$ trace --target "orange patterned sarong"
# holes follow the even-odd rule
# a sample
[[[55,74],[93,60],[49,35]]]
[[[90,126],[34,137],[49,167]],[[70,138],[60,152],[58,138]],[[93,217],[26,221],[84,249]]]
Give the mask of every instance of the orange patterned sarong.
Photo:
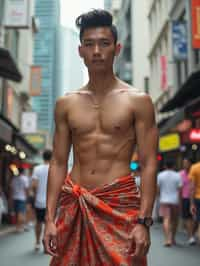
[[[60,199],[60,203],[56,222],[58,233],[58,251],[59,257],[53,257],[50,266],[110,266],[114,265],[125,266],[135,266],[132,255],[135,248],[132,241],[129,237],[136,223],[140,201],[140,195],[133,177],[130,175],[115,180],[110,184],[106,184],[101,187],[90,190],[81,187],[75,184],[71,181],[70,176],[67,177],[63,186]],[[139,266],[146,266],[146,257],[143,261]]]

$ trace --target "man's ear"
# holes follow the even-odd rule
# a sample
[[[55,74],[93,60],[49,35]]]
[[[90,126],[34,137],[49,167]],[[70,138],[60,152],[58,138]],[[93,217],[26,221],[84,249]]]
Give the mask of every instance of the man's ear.
[[[78,49],[80,57],[82,58],[83,56],[82,46],[80,45],[79,45]]]
[[[117,43],[116,45],[115,52],[115,56],[118,56],[122,48],[122,44],[121,43]]]

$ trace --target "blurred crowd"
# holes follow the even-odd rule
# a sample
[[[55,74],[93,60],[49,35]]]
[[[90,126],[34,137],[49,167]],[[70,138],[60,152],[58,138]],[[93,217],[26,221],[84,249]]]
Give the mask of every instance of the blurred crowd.
[[[176,237],[177,229],[182,230],[187,236],[187,244],[190,245],[200,244],[200,162],[193,163],[190,157],[185,157],[182,161],[182,169],[177,170],[174,159],[170,158],[166,159],[163,170],[157,174],[157,195],[154,207],[153,214],[154,220],[162,222],[164,238],[164,247],[171,247],[176,244]],[[141,172],[139,165],[134,168],[133,172],[136,182],[139,188],[141,182],[140,178]]]
[[[17,169],[10,182],[9,197],[6,197],[2,189],[0,187],[0,223],[9,223],[15,225],[17,233],[28,231],[33,227],[35,228],[35,236],[36,240],[35,245],[35,249],[36,251],[40,249],[41,242],[42,228],[45,221],[46,204],[47,184],[49,164],[52,154],[51,150],[45,150],[43,154],[43,163],[27,170],[20,168]]]

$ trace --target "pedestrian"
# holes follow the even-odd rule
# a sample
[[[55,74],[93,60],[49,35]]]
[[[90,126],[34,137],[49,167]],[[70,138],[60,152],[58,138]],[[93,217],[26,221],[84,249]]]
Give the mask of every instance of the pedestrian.
[[[118,79],[114,74],[113,69],[114,58],[119,54],[121,46],[117,41],[117,29],[112,23],[112,17],[110,13],[104,10],[93,10],[78,17],[76,23],[80,30],[80,40],[79,53],[88,70],[89,76],[88,84],[76,92],[64,96],[57,101],[55,112],[55,121],[56,125],[54,138],[53,155],[50,165],[47,198],[47,210],[44,240],[45,251],[53,256],[50,266],[61,265],[138,265],[142,266],[146,265],[146,257],[150,244],[150,238],[149,229],[152,224],[151,217],[156,188],[156,179],[157,129],[155,124],[153,104],[149,96],[144,94]],[[130,172],[130,165],[132,154],[137,143],[141,169],[141,199],[140,193]],[[74,160],[71,173],[67,174],[67,165],[70,149],[73,145]]]
[[[35,167],[33,171],[32,178],[32,188],[34,192],[35,196],[35,212],[36,216],[35,233],[36,240],[35,247],[35,251],[39,251],[40,247],[41,241],[42,228],[45,221],[46,205],[47,182],[49,166],[52,154],[52,151],[47,149],[43,153],[43,163]]]
[[[178,222],[181,198],[181,192],[182,182],[180,174],[174,170],[175,164],[174,160],[172,159],[167,159],[165,165],[166,165],[166,169],[160,172],[158,175],[157,181],[158,185],[158,191],[160,203],[160,207],[159,211],[160,215],[163,219],[163,229],[165,237],[165,239],[164,246],[169,247],[174,244],[176,244],[175,240]]]
[[[28,178],[29,184],[28,193],[27,204],[26,206],[27,210],[26,215],[27,213],[26,219],[26,223],[27,223],[26,227],[28,230],[32,227],[34,226],[35,220],[35,211],[34,204],[35,200],[34,193],[32,186],[32,178],[33,168],[32,166],[29,170]]]
[[[184,225],[184,226],[186,229],[188,237],[188,244],[191,245],[195,244],[194,229],[194,221],[192,215],[190,211],[190,206],[191,188],[189,176],[188,176],[190,168],[192,163],[191,159],[186,157],[186,158],[183,159],[183,168],[180,172],[180,173],[182,180],[182,190],[181,192],[182,200],[181,208],[182,212],[182,217]]]
[[[196,162],[198,163],[193,164],[191,168],[190,169],[189,175],[191,182],[191,213],[193,214],[198,225],[197,234],[198,238],[198,242],[200,245],[200,162]]]
[[[23,232],[24,230],[26,219],[26,205],[28,193],[28,189],[29,185],[28,182],[28,178],[25,174],[24,176],[24,170],[23,168],[19,168],[18,171],[19,172],[17,176],[14,176],[11,182],[11,193],[13,201],[15,214],[16,214],[16,231],[19,232]]]

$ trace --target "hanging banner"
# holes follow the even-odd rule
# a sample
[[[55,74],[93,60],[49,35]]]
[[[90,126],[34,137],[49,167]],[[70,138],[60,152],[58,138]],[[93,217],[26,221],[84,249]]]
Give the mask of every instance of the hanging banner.
[[[30,6],[30,0],[6,0],[5,3],[5,9],[4,16],[3,25],[8,28],[27,28],[31,27],[31,23]]]
[[[192,45],[194,49],[199,49],[200,47],[200,0],[192,0],[191,3],[192,4],[191,9],[192,15],[191,13],[192,23]]]
[[[37,96],[41,94],[41,83],[42,75],[42,71],[40,66],[31,66],[31,70],[30,87],[30,95],[33,96]]]
[[[173,55],[175,60],[186,60],[187,58],[187,26],[186,22],[177,21],[173,21],[172,24],[172,35],[173,51]]]
[[[166,90],[168,85],[167,82],[168,84],[167,79],[167,57],[163,55],[163,56],[160,57],[161,73],[160,80],[161,84],[160,85],[162,90],[164,91]]]

